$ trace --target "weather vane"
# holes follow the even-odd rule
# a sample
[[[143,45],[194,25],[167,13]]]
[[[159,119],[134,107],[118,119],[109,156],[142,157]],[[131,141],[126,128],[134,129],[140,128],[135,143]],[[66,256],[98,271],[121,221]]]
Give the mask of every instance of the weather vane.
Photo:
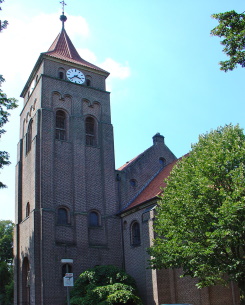
[[[64,16],[64,6],[67,5],[64,0],[59,3],[62,4],[62,13]]]

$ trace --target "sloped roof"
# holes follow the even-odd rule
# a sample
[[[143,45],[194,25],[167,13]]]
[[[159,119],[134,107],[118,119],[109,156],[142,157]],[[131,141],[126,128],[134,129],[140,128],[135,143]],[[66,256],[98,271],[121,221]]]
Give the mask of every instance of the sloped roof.
[[[81,58],[79,54],[71,41],[64,28],[63,28],[50,47],[48,51],[43,53],[43,54],[60,59],[72,62],[73,63],[79,64],[89,68],[95,69],[95,70],[103,72],[109,75],[110,74],[106,71],[88,62]]]
[[[134,162],[140,158],[142,157],[140,156],[144,156],[144,155],[147,151],[151,149],[151,147],[148,148],[140,154],[135,157],[129,161],[127,162],[119,168],[116,170],[120,171],[125,169],[129,166],[131,166]]]
[[[131,160],[127,162],[119,168],[117,170],[121,171],[122,170],[126,168],[126,167],[130,165],[137,159],[139,158],[137,157],[139,157],[143,154],[141,154],[135,157]]]
[[[177,162],[183,158],[180,158],[167,165],[167,166],[163,168],[163,170],[159,172],[159,173],[143,190],[123,211],[124,212],[133,208],[147,201],[151,200],[155,198],[163,192],[162,188],[165,188],[167,184],[164,180],[170,175],[170,173]]]

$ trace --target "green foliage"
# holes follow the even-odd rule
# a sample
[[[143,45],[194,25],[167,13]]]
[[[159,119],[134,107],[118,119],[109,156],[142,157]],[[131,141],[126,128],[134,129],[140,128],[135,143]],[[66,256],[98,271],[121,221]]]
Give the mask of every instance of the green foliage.
[[[13,229],[14,225],[11,221],[5,220],[1,220],[0,223],[0,284],[1,282],[0,289],[0,299],[2,305],[8,305],[13,304],[13,248]]]
[[[0,138],[6,131],[1,127],[8,122],[8,118],[10,115],[9,110],[13,109],[17,107],[17,100],[13,98],[7,98],[7,95],[0,89]],[[10,163],[9,158],[9,154],[5,151],[0,151],[0,169],[2,169],[4,165],[9,165]],[[2,22],[0,19],[0,32],[7,27],[8,23],[6,20]],[[5,80],[1,74],[0,76],[0,86],[1,88],[2,84]],[[7,185],[3,184],[0,180],[0,188],[5,188],[6,186]],[[4,0],[0,0],[0,4],[4,2]],[[0,6],[0,11],[2,10]]]
[[[116,267],[111,265],[104,266],[96,266],[95,268],[89,269],[82,273],[79,278],[75,283],[74,289],[71,292],[71,304],[76,305],[96,305],[125,304],[129,305],[142,304],[141,300],[135,294],[136,287],[134,279],[123,271]]]
[[[200,136],[197,144],[192,147],[192,151],[175,166],[167,180],[167,185],[158,207],[155,225],[155,231],[158,237],[154,241],[154,245],[149,251],[152,256],[151,267],[156,268],[183,268],[183,276],[188,275],[199,279],[198,288],[234,280],[238,285],[242,295],[244,295],[245,263],[245,186],[245,137],[242,130],[237,126],[228,125]]]
[[[245,42],[245,13],[239,14],[234,11],[224,12],[226,13],[213,14],[212,17],[218,21],[219,25],[214,28],[211,32],[211,36],[212,35],[224,38],[220,43],[225,46],[223,51],[230,59],[225,61],[221,61],[220,64],[221,68],[220,69],[226,72],[229,70],[233,70],[237,65],[242,65],[240,66],[245,67],[245,48],[244,50]]]
[[[0,138],[6,131],[2,128],[4,124],[6,124],[10,115],[9,110],[13,109],[17,107],[17,103],[16,105],[17,100],[13,98],[7,98],[6,94],[1,91],[3,90],[0,89]],[[0,151],[0,169],[2,169],[4,165],[9,165],[10,163],[9,158],[9,154],[5,151]],[[1,87],[1,84],[5,81],[1,74],[0,76],[0,87]],[[7,187],[1,181],[0,184],[0,188],[2,188]]]
[[[12,221],[8,220],[0,220],[0,261],[2,262],[6,262],[6,263],[11,265],[12,264],[13,256],[13,231],[14,225]]]
[[[3,305],[12,305],[14,302],[14,287],[13,274],[12,272],[12,277],[10,283],[6,285],[5,286],[5,292],[4,301]]]

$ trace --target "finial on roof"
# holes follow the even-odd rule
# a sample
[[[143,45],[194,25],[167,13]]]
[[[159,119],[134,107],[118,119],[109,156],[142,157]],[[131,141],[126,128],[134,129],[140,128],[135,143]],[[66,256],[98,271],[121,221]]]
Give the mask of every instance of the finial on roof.
[[[64,23],[67,19],[67,18],[64,14],[64,7],[66,4],[64,1],[64,0],[59,3],[62,4],[62,16],[61,14],[60,19],[62,22],[62,31],[64,28]]]

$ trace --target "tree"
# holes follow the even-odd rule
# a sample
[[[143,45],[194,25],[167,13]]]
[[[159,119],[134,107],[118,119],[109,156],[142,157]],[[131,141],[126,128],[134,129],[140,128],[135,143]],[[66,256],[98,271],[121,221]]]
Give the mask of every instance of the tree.
[[[220,37],[224,38],[220,43],[225,46],[223,51],[226,55],[230,57],[230,59],[219,63],[221,67],[220,69],[226,72],[229,70],[233,70],[238,65],[245,67],[245,17],[245,13],[238,14],[234,10],[228,12],[216,14],[211,15],[213,18],[219,21],[219,25],[214,28],[211,32],[211,35]]]
[[[0,89],[0,138],[6,131],[2,128],[4,124],[6,124],[10,115],[9,110],[13,109],[17,107],[17,103],[16,105],[17,100],[13,98],[7,98],[7,95]],[[0,169],[2,169],[5,165],[9,165],[10,163],[9,158],[9,154],[5,151],[0,151]],[[2,23],[0,19],[0,33],[2,29],[6,28],[8,23],[5,19]],[[5,80],[1,74],[0,76],[0,86],[1,88],[2,84]],[[3,188],[7,186],[5,185],[4,185],[0,180],[0,188]],[[1,3],[5,0],[0,0],[0,5]],[[0,9],[1,11],[1,6]]]
[[[238,126],[228,125],[200,136],[197,144],[193,145],[191,152],[176,164],[167,180],[167,186],[161,197],[157,211],[155,226],[156,237],[153,246],[148,251],[153,257],[150,263],[152,268],[183,268],[183,276],[190,276],[199,279],[197,288],[219,284],[224,284],[230,281],[236,282],[240,290],[240,296],[241,304],[245,305],[245,172],[245,137],[242,129]]]
[[[9,111],[7,110],[13,109],[17,107],[17,103],[16,105],[17,100],[13,98],[7,98],[7,95],[0,90],[0,137],[7,131],[2,128],[4,124],[6,124],[10,115]],[[5,151],[0,151],[0,169],[2,169],[4,165],[9,165],[10,163],[9,158],[9,154]],[[2,84],[5,81],[1,74],[0,76],[0,88]],[[7,186],[5,185],[4,185],[0,180],[0,188],[3,188]]]
[[[134,279],[123,271],[115,266],[109,265],[102,266],[97,266],[91,269],[87,270],[81,274],[75,284],[74,288],[71,292],[71,304],[76,305],[110,305],[112,304],[117,305],[121,304],[134,305],[141,305],[142,303],[139,297],[135,295],[136,285]]]
[[[3,23],[0,19],[0,32],[7,27],[8,23],[8,21],[4,20]],[[0,0],[0,4],[4,2],[4,0]],[[0,6],[0,12],[2,10]]]
[[[0,223],[0,284],[1,282],[0,289],[0,304],[4,305],[8,305],[13,304],[13,229],[14,225],[11,221],[7,220],[1,220]]]

